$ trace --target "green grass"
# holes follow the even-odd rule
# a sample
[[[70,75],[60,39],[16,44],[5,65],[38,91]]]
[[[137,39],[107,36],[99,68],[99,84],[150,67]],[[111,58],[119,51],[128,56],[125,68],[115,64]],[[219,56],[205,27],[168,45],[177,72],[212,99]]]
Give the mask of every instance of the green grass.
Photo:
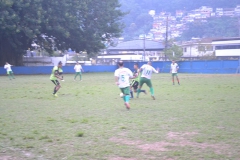
[[[181,85],[172,86],[170,74],[154,74],[152,81],[155,91],[156,101],[152,100],[149,94],[149,90],[146,86],[142,87],[148,91],[148,95],[140,95],[139,99],[131,99],[131,111],[126,110],[122,100],[119,96],[120,91],[114,84],[113,73],[83,74],[83,81],[73,81],[74,75],[64,75],[66,82],[61,82],[62,86],[57,97],[52,97],[53,84],[49,79],[49,75],[23,76],[16,76],[17,79],[11,81],[5,76],[0,76],[0,159],[46,159],[50,160],[63,159],[73,160],[77,159],[86,160],[122,160],[171,159],[175,160],[196,159],[226,159],[237,160],[240,156],[240,76],[234,75],[212,75],[190,74],[180,74]]]

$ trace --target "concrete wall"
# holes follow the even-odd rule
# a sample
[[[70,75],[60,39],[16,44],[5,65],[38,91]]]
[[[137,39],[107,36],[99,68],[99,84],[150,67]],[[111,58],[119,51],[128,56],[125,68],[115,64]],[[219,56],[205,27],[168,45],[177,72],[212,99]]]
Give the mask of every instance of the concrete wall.
[[[181,73],[196,73],[227,74],[231,74],[236,73],[237,69],[240,65],[240,62],[237,60],[232,61],[228,60],[229,61],[190,61],[178,62],[180,68],[179,71]],[[28,67],[12,67],[13,72],[16,74],[30,75],[33,74],[50,74],[53,67],[54,66],[30,66]],[[97,65],[95,66],[83,66],[84,71],[87,72],[114,72],[117,68],[117,66],[103,65],[99,66]],[[152,64],[154,68],[159,68],[161,72],[166,73],[170,72],[170,66],[171,62],[153,62]],[[73,73],[75,72],[73,68],[75,66],[63,66],[63,70],[65,74]],[[129,68],[129,69],[133,70],[133,68],[134,62],[125,62],[125,67]],[[6,74],[6,70],[2,67],[0,67],[0,75],[4,75]],[[146,63],[140,62],[139,61],[139,66],[140,66]]]

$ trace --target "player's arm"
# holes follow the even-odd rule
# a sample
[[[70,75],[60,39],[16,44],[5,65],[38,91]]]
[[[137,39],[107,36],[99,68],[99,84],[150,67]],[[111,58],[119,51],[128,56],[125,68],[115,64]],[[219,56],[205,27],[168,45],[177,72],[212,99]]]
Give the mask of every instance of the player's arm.
[[[119,75],[117,71],[116,70],[114,74],[115,78],[115,84],[118,85],[119,85]]]
[[[154,73],[159,73],[159,68],[156,70],[154,67],[153,70]]]
[[[115,76],[115,84],[118,85],[119,85],[119,77],[117,76]]]
[[[55,71],[54,73],[55,77],[56,77],[61,80],[63,80],[63,78],[59,76],[59,75],[58,71]]]

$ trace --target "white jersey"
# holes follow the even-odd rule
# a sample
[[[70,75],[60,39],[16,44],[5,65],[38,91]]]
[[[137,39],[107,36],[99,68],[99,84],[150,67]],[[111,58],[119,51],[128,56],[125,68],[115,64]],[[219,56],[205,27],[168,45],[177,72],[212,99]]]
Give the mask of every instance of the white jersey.
[[[77,72],[81,72],[82,68],[83,67],[79,64],[80,65],[75,65],[74,70]]]
[[[179,67],[177,63],[173,63],[175,64],[171,64],[171,72],[173,73],[177,73]]]
[[[10,64],[6,64],[5,66],[4,64],[4,69],[6,69],[8,71],[12,71],[11,66]]]
[[[144,77],[148,79],[151,79],[152,72],[157,73],[159,72],[156,70],[151,66],[147,64],[145,64],[140,68],[142,69],[142,73],[141,77]]]
[[[133,75],[133,74],[131,70],[127,68],[122,67],[124,68],[120,68],[116,70],[115,71],[114,76],[118,77],[119,81],[118,79],[119,86],[118,84],[119,88],[124,88],[130,86],[129,78],[134,76]]]

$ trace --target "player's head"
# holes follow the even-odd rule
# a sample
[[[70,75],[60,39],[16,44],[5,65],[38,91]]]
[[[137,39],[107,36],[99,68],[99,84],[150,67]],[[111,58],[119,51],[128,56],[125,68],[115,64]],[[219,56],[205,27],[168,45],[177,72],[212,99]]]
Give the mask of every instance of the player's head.
[[[139,67],[137,63],[134,64],[134,69],[138,69]]]
[[[123,67],[123,61],[119,61],[118,64],[119,67]]]
[[[6,66],[8,63],[9,62],[6,62]]]
[[[152,65],[151,61],[147,61],[149,62],[147,63],[148,65]]]
[[[172,60],[172,64],[176,63],[175,62],[175,60]]]
[[[62,63],[63,62],[59,61],[58,66],[58,68],[62,68]]]
[[[79,65],[79,62],[77,60],[76,64]]]

